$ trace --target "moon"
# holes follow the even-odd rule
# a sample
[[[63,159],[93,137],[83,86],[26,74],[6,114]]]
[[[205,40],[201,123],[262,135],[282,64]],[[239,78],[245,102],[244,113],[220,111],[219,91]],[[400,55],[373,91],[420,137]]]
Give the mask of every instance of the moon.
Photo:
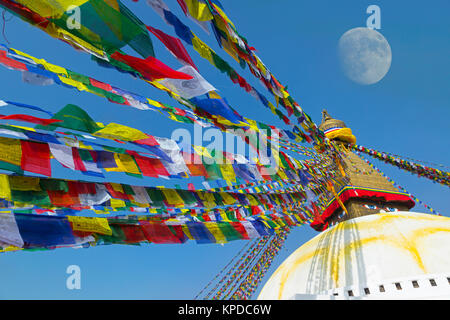
[[[390,46],[387,40],[378,31],[371,29],[362,27],[358,27],[350,30],[344,33],[339,40],[338,47],[338,53],[341,66],[343,71],[347,77],[358,84],[367,85],[373,84],[378,82],[386,75],[390,68],[392,59],[392,55]]]

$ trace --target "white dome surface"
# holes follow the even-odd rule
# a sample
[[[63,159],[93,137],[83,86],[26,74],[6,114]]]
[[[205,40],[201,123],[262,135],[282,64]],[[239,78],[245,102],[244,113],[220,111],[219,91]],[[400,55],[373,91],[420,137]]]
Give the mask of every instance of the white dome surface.
[[[318,235],[300,247],[281,264],[262,289],[258,299],[344,299],[367,298],[371,299],[412,298],[450,299],[450,218],[428,214],[409,212],[396,212],[394,213],[382,213],[360,217],[340,223]]]

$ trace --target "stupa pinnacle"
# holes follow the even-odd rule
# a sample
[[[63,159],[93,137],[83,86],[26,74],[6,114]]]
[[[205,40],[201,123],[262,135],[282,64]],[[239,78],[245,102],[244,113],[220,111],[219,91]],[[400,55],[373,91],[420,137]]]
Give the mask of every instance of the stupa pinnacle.
[[[342,121],[331,117],[327,111],[323,109],[322,116],[322,122],[319,127],[324,133],[326,137],[335,143],[342,152],[342,160],[343,174],[337,178],[333,186],[335,192],[328,198],[326,208],[319,219],[311,225],[318,230],[324,230],[329,226],[350,219],[383,211],[387,212],[402,211],[406,211],[414,206],[414,201],[410,198],[408,194],[402,192],[393,186],[388,180],[362,160],[360,157],[347,149],[348,144],[352,144],[356,142],[356,138],[353,134],[351,129]]]

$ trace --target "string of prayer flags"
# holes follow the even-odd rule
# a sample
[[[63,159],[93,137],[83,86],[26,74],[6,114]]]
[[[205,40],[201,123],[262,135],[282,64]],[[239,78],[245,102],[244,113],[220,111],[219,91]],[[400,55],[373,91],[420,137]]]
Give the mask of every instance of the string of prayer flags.
[[[250,126],[256,130],[269,127],[259,122],[255,122],[245,118],[246,123],[235,123],[231,126],[227,120],[219,116],[214,117],[203,110],[202,115],[196,114],[191,110],[183,110],[166,105],[113,86],[101,82],[49,63],[42,59],[37,59],[14,49],[10,49],[3,45],[7,51],[9,60],[19,59],[27,63],[26,68],[33,70],[33,71],[46,69],[54,78],[56,83],[65,86],[77,88],[77,90],[90,92],[105,97],[111,102],[128,105],[143,110],[149,110],[156,111],[166,116],[175,121],[187,123],[197,123],[204,127],[212,126],[211,123],[222,130],[234,129],[236,125],[241,126]],[[277,129],[277,131],[290,138],[301,141],[308,137],[294,128],[294,131],[290,131]],[[177,100],[190,107],[193,107],[184,100]],[[164,90],[171,90],[164,87]],[[40,68],[36,67],[40,63]]]
[[[124,216],[105,218],[69,216],[54,216],[18,213],[10,211],[0,212],[0,229],[4,231],[0,236],[0,252],[19,250],[46,249],[53,249],[63,247],[77,247],[81,245],[90,246],[114,243],[118,244],[167,243],[179,244],[184,243],[188,240],[193,240],[199,243],[223,243],[247,238],[252,239],[273,234],[282,226],[276,225],[274,229],[258,219],[246,220],[232,222],[220,221],[194,222],[190,221],[174,223],[173,219],[160,219],[156,220],[147,216]],[[250,233],[246,232],[250,223],[254,232]]]
[[[444,185],[450,186],[450,172],[448,172],[422,165],[421,164],[403,159],[397,156],[394,156],[388,153],[382,152],[372,149],[358,145],[352,145],[351,148],[357,151],[362,152],[374,158],[384,162],[395,166],[403,170],[408,171],[421,177],[426,178]]]

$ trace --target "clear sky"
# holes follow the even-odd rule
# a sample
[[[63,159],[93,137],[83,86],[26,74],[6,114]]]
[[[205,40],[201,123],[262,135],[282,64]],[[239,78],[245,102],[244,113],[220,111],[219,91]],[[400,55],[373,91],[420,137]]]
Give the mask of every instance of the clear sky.
[[[322,109],[326,108],[332,116],[344,121],[353,131],[361,145],[422,160],[450,166],[448,133],[450,128],[450,22],[448,18],[449,0],[419,1],[318,0],[314,1],[282,0],[222,0],[225,10],[240,32],[256,50],[264,62],[316,123],[320,123]],[[244,240],[221,245],[198,245],[190,241],[182,245],[104,246],[86,249],[60,249],[42,252],[14,252],[0,255],[0,299],[192,299],[244,245]],[[55,112],[69,103],[81,106],[96,120],[106,123],[115,122],[134,127],[157,136],[170,137],[173,130],[182,126],[155,113],[110,103],[106,99],[58,86],[40,87],[23,84],[20,73],[0,67],[0,99],[32,104]],[[66,68],[162,102],[177,106],[176,102],[144,82],[96,65],[87,54],[82,53],[34,28],[7,13],[4,34],[12,47]],[[381,32],[392,48],[392,66],[384,79],[374,85],[362,86],[347,79],[339,68],[336,49],[340,36],[349,29],[365,26],[367,6],[375,4],[381,8]],[[188,51],[204,77],[244,116],[284,127],[270,112],[187,46]],[[444,215],[450,215],[449,189],[374,160],[374,164],[414,195]],[[271,97],[247,70],[243,70],[217,45],[213,35],[208,35],[194,23],[185,17],[175,0],[165,0],[170,9],[198,35],[266,96]],[[309,226],[295,228],[264,279],[263,284],[282,261],[298,247],[317,234]],[[138,3],[124,0],[125,4],[145,23],[173,35],[173,31],[142,0]],[[81,290],[67,290],[66,285],[66,267],[74,264],[81,267]],[[144,185],[162,185],[160,180],[134,178],[118,174],[107,176],[117,182]],[[182,67],[153,36],[157,58],[175,69]],[[54,172],[56,177],[77,178],[77,174],[60,167]],[[24,109],[2,108],[2,114],[24,113]],[[416,206],[415,211],[427,212],[423,206]],[[185,187],[189,180],[174,181]],[[0,43],[8,43],[0,34]]]

